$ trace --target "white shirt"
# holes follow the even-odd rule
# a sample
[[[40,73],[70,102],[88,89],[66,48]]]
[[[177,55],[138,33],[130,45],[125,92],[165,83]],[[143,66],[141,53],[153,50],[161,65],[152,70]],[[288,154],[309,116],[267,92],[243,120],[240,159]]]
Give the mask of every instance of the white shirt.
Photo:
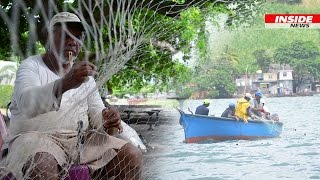
[[[82,120],[84,129],[87,129],[90,124],[93,128],[98,128],[102,127],[102,110],[105,108],[97,89],[95,81],[91,76],[87,82],[86,82],[76,89],[72,89],[66,92],[62,96],[61,103],[59,103],[53,93],[53,88],[55,81],[60,78],[48,68],[39,54],[35,56],[32,56],[23,61],[18,70],[16,79],[14,93],[10,110],[12,114],[10,129],[11,135],[17,135],[17,134],[29,131],[51,132],[68,133],[76,133],[77,125],[78,120]]]

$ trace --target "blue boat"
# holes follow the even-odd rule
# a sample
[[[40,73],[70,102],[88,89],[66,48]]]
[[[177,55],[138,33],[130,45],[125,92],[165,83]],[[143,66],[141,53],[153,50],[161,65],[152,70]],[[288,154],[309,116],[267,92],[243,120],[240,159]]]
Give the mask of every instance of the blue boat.
[[[241,139],[246,140],[264,138],[271,138],[278,137],[282,132],[283,123],[282,122],[267,120],[249,120],[247,124],[243,120],[237,121],[235,119],[210,116],[199,115],[187,114],[180,110],[178,110],[181,115],[180,120],[180,124],[183,126],[185,135],[185,143],[193,143],[210,140],[220,141],[229,140],[239,140]]]

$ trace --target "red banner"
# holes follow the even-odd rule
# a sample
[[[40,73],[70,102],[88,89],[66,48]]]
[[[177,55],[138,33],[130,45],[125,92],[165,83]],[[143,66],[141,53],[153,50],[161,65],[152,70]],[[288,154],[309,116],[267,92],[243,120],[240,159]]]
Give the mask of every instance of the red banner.
[[[320,23],[320,14],[265,14],[265,23]]]

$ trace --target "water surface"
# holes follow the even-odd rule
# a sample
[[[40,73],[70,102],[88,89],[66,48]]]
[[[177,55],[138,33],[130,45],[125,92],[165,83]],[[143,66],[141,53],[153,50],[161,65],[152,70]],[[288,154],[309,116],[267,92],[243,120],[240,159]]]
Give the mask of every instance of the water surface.
[[[177,119],[173,119],[172,124],[166,125],[161,125],[158,130],[165,129],[161,140],[157,146],[161,151],[150,154],[154,160],[153,167],[149,167],[150,172],[146,179],[249,179],[320,179],[320,96],[313,96],[311,97],[295,97],[269,98],[265,99],[268,107],[270,111],[278,113],[282,122],[284,123],[283,132],[279,138],[256,140],[240,140],[194,144],[187,144],[183,142],[184,138],[183,130],[178,121],[178,113]],[[230,102],[235,102],[235,99],[220,99],[218,100],[213,100],[209,107],[210,113],[219,117]],[[203,101],[199,100],[185,100],[181,107],[187,113],[188,106],[192,111]]]

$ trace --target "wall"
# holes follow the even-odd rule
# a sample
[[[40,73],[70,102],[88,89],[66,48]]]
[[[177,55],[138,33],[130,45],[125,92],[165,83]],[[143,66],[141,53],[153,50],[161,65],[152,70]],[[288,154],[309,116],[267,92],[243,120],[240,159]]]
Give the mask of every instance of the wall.
[[[263,73],[263,80],[266,81],[277,81],[277,74],[275,73]]]
[[[278,84],[281,90],[282,94],[288,95],[293,93],[293,81],[291,80],[279,80],[279,83]]]
[[[293,80],[293,75],[292,70],[280,70],[279,73],[279,80]],[[285,72],[287,74],[288,75],[284,76]]]

